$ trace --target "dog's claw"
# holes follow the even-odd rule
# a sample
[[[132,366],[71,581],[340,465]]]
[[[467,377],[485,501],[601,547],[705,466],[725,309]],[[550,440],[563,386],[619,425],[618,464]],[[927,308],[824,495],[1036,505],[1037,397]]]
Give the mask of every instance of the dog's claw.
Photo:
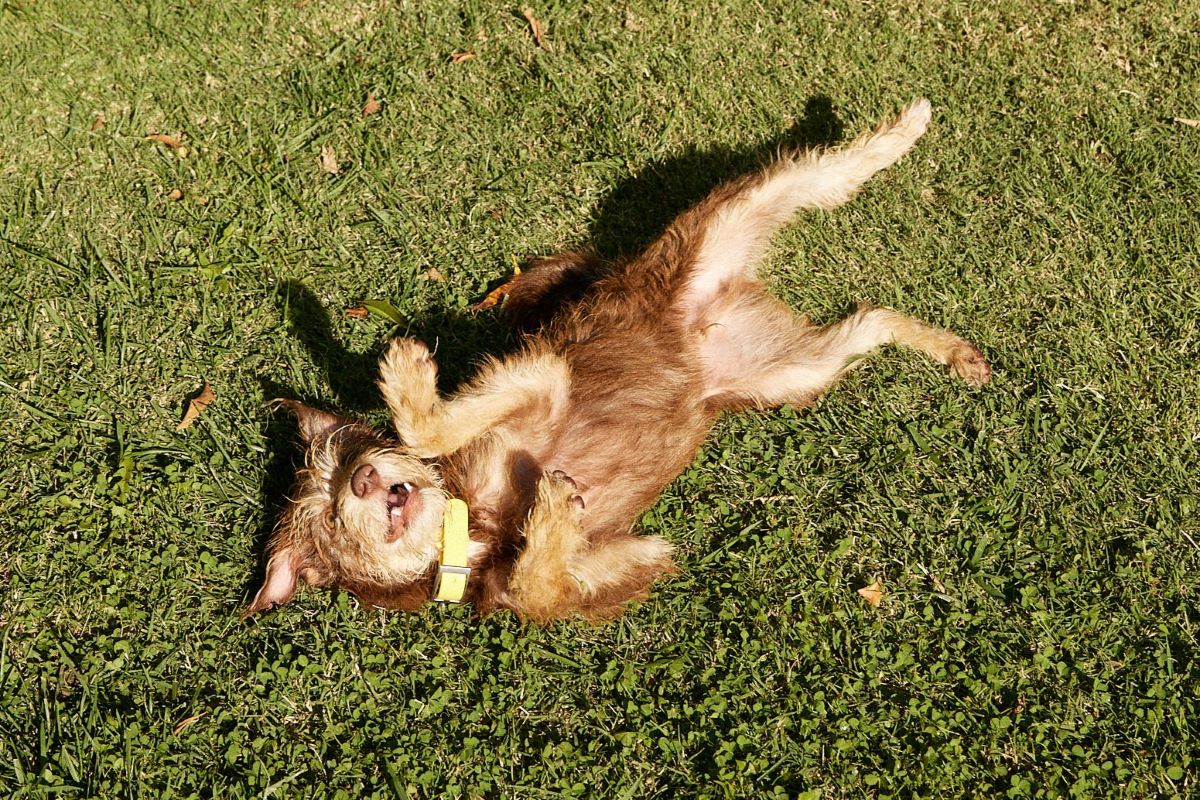
[[[972,345],[960,352],[950,361],[950,366],[954,373],[968,384],[974,386],[983,386],[991,380],[991,366],[980,349]]]
[[[555,470],[550,473],[550,476],[568,488],[571,492],[568,501],[573,508],[578,511],[584,510],[585,506],[585,502],[581,494],[578,493],[579,487],[575,480],[561,470]]]

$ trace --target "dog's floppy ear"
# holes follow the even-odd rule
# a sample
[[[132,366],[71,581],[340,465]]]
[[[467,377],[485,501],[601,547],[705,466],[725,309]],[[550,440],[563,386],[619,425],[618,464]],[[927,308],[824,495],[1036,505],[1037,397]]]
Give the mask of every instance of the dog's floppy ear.
[[[268,561],[265,577],[262,585],[249,606],[242,612],[241,617],[243,621],[256,614],[290,601],[295,593],[299,579],[311,580],[314,571],[309,568],[304,557],[297,548],[289,544],[274,548]]]
[[[286,407],[294,413],[297,419],[300,434],[305,444],[311,443],[315,439],[330,432],[334,429],[350,423],[351,421],[331,413],[319,410],[305,405],[297,401],[284,399],[276,399],[274,404]]]

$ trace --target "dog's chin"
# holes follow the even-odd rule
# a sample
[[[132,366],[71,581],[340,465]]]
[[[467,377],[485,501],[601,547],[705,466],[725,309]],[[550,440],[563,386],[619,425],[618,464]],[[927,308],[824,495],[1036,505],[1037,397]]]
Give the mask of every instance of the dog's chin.
[[[447,501],[441,490],[432,486],[401,490],[395,489],[375,494],[366,498],[357,498],[347,489],[340,506],[341,531],[330,539],[329,544],[343,570],[355,579],[396,584],[411,582],[423,576],[440,555],[442,520]]]
[[[411,494],[402,508],[389,507],[387,519],[383,524],[384,533],[379,537],[377,551],[383,566],[393,579],[409,578],[423,574],[429,565],[437,561],[440,553],[442,519],[446,504],[446,497],[436,488],[426,487]]]

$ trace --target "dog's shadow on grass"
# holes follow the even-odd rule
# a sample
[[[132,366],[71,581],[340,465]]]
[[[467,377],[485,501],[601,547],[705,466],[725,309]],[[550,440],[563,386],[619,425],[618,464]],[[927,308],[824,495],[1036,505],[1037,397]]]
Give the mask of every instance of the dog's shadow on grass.
[[[691,148],[678,155],[651,163],[615,187],[598,206],[588,242],[574,243],[590,246],[602,258],[611,260],[635,254],[662,232],[678,214],[701,199],[719,183],[758,168],[780,151],[833,145],[842,138],[843,127],[828,97],[814,96],[806,101],[802,114],[786,133],[740,148]],[[350,352],[335,336],[330,313],[309,288],[294,279],[281,282],[275,298],[292,334],[305,346],[315,368],[321,372],[339,407],[326,410],[360,416],[381,410],[383,403],[374,383],[384,342],[362,353]],[[436,352],[442,390],[450,390],[465,380],[484,355],[499,355],[513,345],[515,336],[495,312],[472,313],[465,310],[441,310],[421,314],[395,332],[423,340]],[[295,424],[286,413],[274,412],[265,421],[264,433],[272,454],[262,489],[262,508],[267,518],[256,538],[260,554],[286,501],[299,454]],[[305,400],[288,386],[263,378],[264,396]],[[265,555],[255,576],[247,586],[247,594],[258,589],[265,569]]]
[[[834,111],[832,101],[826,96],[813,96],[807,100],[802,114],[790,128],[781,134],[742,148],[694,146],[675,156],[648,164],[636,174],[620,184],[602,200],[592,226],[590,243],[603,258],[613,258],[636,253],[648,244],[679,214],[703,198],[720,183],[755,170],[779,153],[791,150],[831,146],[842,139],[843,125]]]

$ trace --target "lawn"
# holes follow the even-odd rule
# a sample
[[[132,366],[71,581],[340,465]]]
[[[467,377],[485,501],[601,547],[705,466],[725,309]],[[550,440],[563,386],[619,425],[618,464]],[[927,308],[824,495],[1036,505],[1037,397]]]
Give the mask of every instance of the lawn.
[[[0,0],[0,587],[0,791],[19,797],[789,798],[1190,796],[1200,791],[1200,256],[1200,53],[1200,3],[962,2],[533,3],[540,38],[518,4],[313,0],[114,3]],[[766,270],[777,293],[818,320],[834,320],[860,300],[891,306],[972,338],[994,363],[993,384],[971,390],[912,353],[886,349],[809,410],[728,417],[641,524],[677,544],[681,571],[614,624],[532,627],[450,606],[411,616],[367,610],[346,594],[312,591],[247,625],[237,618],[261,574],[261,549],[288,487],[294,425],[267,405],[277,395],[384,419],[371,376],[384,342],[399,332],[436,342],[448,389],[513,340],[494,313],[468,309],[525,258],[592,241],[607,255],[634,250],[691,201],[784,145],[838,143],[922,94],[933,101],[935,122],[916,150],[841,211],[805,216],[779,238]],[[208,381],[217,399],[188,430],[176,432],[183,403]],[[885,594],[875,608],[856,591],[878,579]],[[366,319],[345,313],[377,300]]]

